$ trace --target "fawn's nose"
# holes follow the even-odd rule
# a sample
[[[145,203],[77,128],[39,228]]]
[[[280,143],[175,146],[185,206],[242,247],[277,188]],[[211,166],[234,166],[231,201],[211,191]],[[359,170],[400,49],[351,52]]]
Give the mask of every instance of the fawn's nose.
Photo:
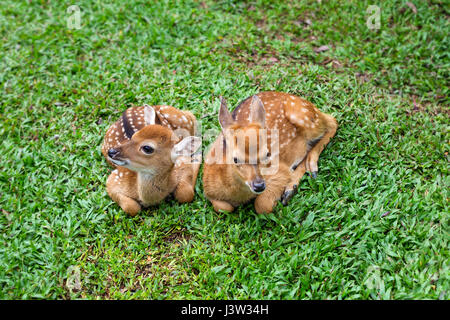
[[[256,180],[252,182],[252,187],[253,191],[257,192],[259,193],[264,191],[266,187],[265,181],[263,180]]]
[[[111,148],[108,151],[108,156],[111,158],[113,158],[119,154],[119,151],[117,149]]]

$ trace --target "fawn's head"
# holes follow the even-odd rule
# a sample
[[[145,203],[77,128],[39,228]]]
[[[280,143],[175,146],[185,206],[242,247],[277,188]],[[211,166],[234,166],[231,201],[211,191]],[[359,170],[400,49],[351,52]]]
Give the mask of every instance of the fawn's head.
[[[108,150],[108,158],[115,164],[119,166],[125,167],[133,171],[154,174],[164,172],[172,168],[177,158],[181,156],[189,156],[193,153],[200,147],[201,141],[200,137],[189,136],[182,138],[176,135],[174,131],[166,127],[155,124],[155,112],[152,107],[146,106],[144,110],[144,118],[146,126],[132,135],[130,140],[118,146]]]
[[[249,108],[249,116],[248,123],[241,123],[233,118],[227,107],[225,100],[221,97],[221,103],[219,115],[219,122],[222,128],[224,140],[225,160],[231,165],[235,175],[243,182],[247,185],[251,192],[259,194],[263,192],[266,186],[265,181],[260,172],[259,166],[267,161],[270,156],[267,146],[266,132],[265,127],[265,112],[263,104],[257,96],[253,96]]]

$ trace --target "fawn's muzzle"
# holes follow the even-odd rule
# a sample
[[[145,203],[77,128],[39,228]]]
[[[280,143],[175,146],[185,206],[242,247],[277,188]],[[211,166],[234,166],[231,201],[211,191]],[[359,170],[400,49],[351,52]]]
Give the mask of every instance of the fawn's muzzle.
[[[264,191],[266,187],[265,181],[261,179],[262,180],[256,180],[252,182],[251,186],[254,192],[256,193],[260,193]]]
[[[119,151],[117,149],[111,148],[108,151],[108,156],[112,159],[114,159],[119,153]]]

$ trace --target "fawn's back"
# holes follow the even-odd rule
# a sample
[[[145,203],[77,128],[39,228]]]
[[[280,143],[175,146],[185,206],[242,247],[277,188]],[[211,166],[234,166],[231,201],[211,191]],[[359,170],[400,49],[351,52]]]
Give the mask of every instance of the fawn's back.
[[[319,119],[321,112],[310,102],[300,97],[290,94],[281,92],[270,91],[257,94],[264,106],[265,114],[265,127],[268,132],[268,144],[270,145],[272,129],[278,130],[279,138],[279,144],[280,150],[289,145],[292,140],[300,135],[304,136],[306,140],[307,138],[317,136],[317,133],[325,131],[326,127],[322,125]],[[251,113],[250,106],[252,98],[251,96],[239,104],[232,113],[233,119],[243,126],[248,125],[251,120]]]

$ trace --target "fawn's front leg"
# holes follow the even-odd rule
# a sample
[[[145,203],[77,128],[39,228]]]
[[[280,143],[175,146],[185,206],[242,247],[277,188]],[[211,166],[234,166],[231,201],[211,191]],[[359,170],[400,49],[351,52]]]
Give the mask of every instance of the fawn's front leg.
[[[200,166],[200,162],[196,162],[192,163],[180,163],[175,165],[174,172],[174,178],[176,182],[176,186],[174,191],[174,195],[178,202],[182,203],[191,202],[193,201],[195,194],[195,186],[196,180]]]
[[[216,212],[224,211],[231,212],[234,210],[234,207],[229,203],[225,201],[219,200],[211,200],[211,202]]]
[[[131,216],[135,216],[141,209],[141,205],[134,199],[130,196],[129,191],[129,187],[124,180],[118,175],[118,171],[114,170],[110,175],[107,180],[107,192],[111,199],[117,203],[125,212]]]
[[[185,203],[192,202],[194,198],[195,193],[194,188],[190,182],[191,181],[182,180],[180,181],[179,181],[174,192],[174,195],[176,199],[179,203]]]
[[[267,186],[265,191],[261,194],[256,197],[255,202],[255,209],[258,214],[271,213],[276,203],[280,199],[284,192],[286,187],[290,180],[290,174],[289,170],[287,166],[280,163],[279,169],[277,173],[266,178]]]
[[[128,214],[131,216],[135,216],[140,210],[141,212],[141,205],[135,200],[123,194],[117,193],[115,194],[110,194],[111,198]]]
[[[302,178],[306,171],[305,161],[302,161],[295,169],[291,174],[291,179],[290,181],[285,188],[285,189],[281,198],[281,201],[284,206],[286,206],[292,198],[296,192],[299,184]]]

